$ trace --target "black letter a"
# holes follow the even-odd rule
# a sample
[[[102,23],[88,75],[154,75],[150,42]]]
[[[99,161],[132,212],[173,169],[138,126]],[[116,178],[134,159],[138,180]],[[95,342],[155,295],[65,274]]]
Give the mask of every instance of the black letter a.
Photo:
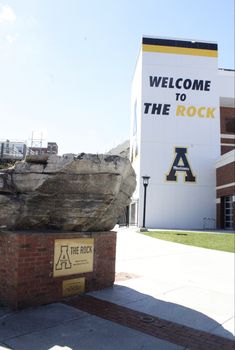
[[[175,150],[176,155],[173,163],[169,173],[166,177],[167,182],[168,181],[177,181],[177,172],[185,172],[185,182],[196,182],[196,178],[193,174],[192,172],[186,156],[187,152],[187,148],[176,147]]]

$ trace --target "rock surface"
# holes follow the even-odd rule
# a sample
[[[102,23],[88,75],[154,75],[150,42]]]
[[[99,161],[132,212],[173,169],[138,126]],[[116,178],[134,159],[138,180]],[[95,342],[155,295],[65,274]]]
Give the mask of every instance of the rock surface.
[[[82,231],[98,231],[109,230],[113,228],[123,208],[129,204],[131,196],[136,186],[135,174],[129,160],[118,156],[86,154],[82,153],[76,156],[71,154],[60,157],[55,155],[29,156],[25,161],[17,162],[14,167],[0,171],[0,227],[12,230],[39,229],[48,229]]]

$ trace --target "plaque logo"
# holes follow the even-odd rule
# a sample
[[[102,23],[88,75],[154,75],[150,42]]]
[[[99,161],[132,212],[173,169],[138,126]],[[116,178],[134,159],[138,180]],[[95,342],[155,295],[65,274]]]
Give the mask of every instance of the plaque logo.
[[[69,258],[68,250],[68,246],[61,246],[61,250],[59,258],[56,264],[56,265],[55,269],[58,270],[67,269],[71,269],[72,265]]]
[[[94,245],[94,238],[73,238],[69,239],[56,239],[54,245],[54,253],[53,276],[56,277],[84,273],[93,271]]]

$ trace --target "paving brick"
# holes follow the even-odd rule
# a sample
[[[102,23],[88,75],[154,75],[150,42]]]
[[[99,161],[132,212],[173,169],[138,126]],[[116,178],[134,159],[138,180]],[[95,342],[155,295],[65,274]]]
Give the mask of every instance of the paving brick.
[[[105,319],[111,321],[147,334],[192,350],[235,350],[235,344],[232,340],[215,335],[169,321],[144,313],[137,311],[103,300],[87,295],[72,298],[66,302],[67,304],[89,313]]]

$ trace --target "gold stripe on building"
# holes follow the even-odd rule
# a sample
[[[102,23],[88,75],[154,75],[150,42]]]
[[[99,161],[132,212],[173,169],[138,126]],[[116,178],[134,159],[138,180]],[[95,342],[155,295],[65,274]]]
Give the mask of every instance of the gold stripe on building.
[[[217,50],[200,49],[194,48],[190,48],[178,47],[170,46],[152,45],[144,44],[143,43],[142,48],[144,52],[156,52],[172,54],[191,55],[196,56],[218,57],[218,54]]]

